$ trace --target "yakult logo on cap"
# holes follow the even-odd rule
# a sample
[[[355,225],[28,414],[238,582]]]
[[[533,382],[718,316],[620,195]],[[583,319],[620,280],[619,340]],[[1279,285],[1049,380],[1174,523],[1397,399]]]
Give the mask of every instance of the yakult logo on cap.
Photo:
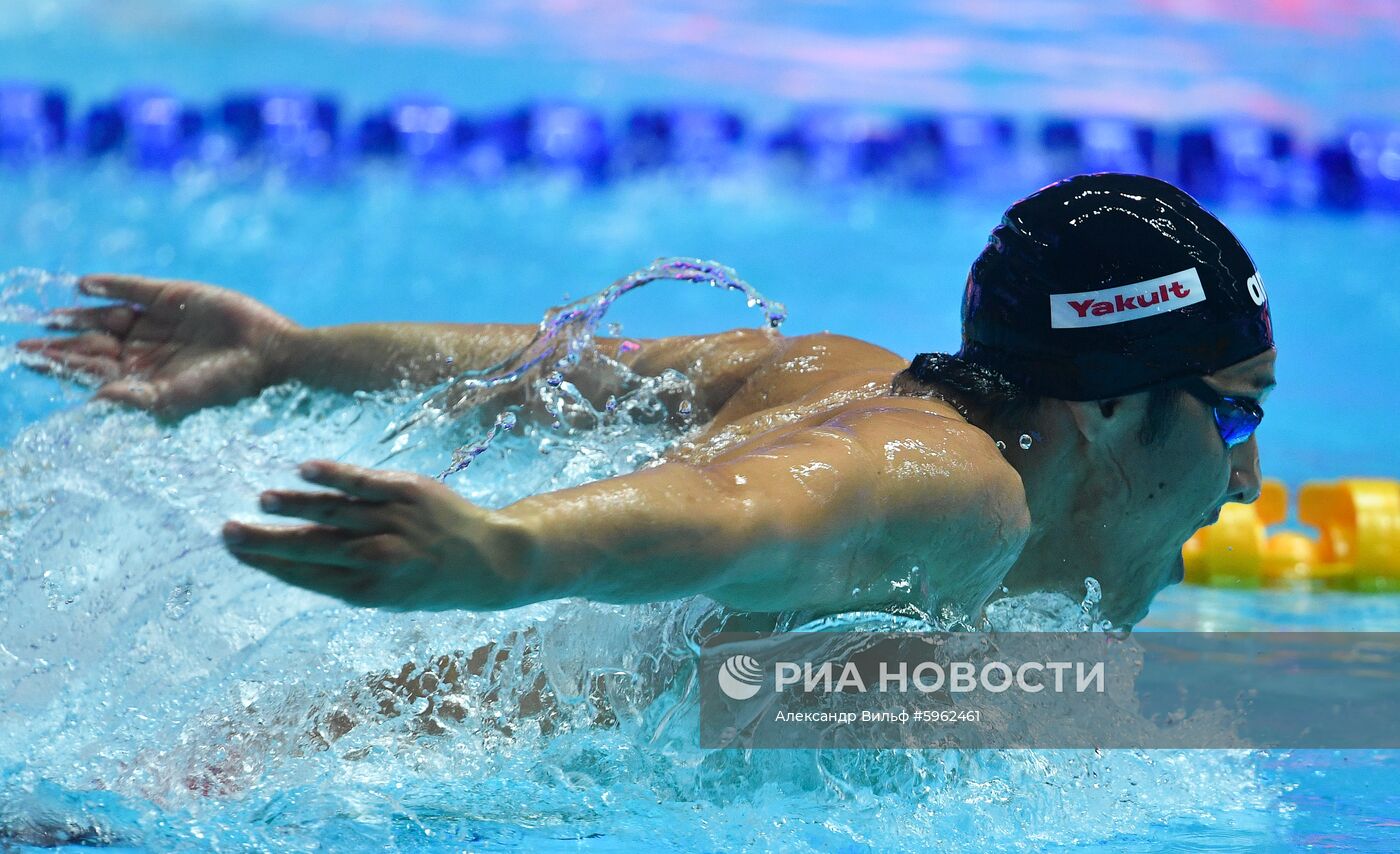
[[[1050,295],[1051,328],[1076,328],[1108,325],[1140,319],[1171,311],[1207,300],[1197,271],[1194,267],[1180,272],[1129,285],[1095,291]]]

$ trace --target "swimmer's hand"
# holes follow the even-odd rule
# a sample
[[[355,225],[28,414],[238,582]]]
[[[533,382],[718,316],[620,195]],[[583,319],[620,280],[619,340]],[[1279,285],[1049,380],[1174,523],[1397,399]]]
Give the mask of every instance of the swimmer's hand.
[[[305,462],[298,471],[306,481],[335,489],[339,492],[265,491],[260,498],[264,512],[308,520],[316,524],[293,526],[254,525],[230,521],[223,528],[224,543],[236,559],[295,586],[332,596],[349,604],[400,611],[453,609],[498,610],[536,601],[542,596],[528,580],[511,571],[520,564],[512,552],[516,540],[495,512],[475,506],[438,481],[411,473],[370,469],[326,460]]]
[[[163,418],[176,419],[200,408],[231,403],[285,379],[283,354],[298,325],[252,298],[232,290],[191,282],[116,275],[94,275],[81,278],[79,288],[85,294],[116,299],[122,302],[96,307],[55,310],[47,328],[81,333],[70,337],[31,338],[18,342],[17,347],[47,359],[30,366],[45,373],[73,373],[95,377],[102,383],[95,396],[150,411]]]

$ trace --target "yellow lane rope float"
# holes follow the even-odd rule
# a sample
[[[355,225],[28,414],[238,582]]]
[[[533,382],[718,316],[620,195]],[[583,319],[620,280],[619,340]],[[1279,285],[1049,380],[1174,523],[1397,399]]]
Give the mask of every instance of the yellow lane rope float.
[[[1267,528],[1287,519],[1288,493],[1282,481],[1266,480],[1259,500],[1252,505],[1225,504],[1217,522],[1197,532],[1183,549],[1187,583],[1221,587],[1305,587],[1377,592],[1400,592],[1400,482],[1380,479],[1347,479],[1339,481],[1306,483],[1298,492],[1297,519],[1317,531],[1317,537],[1287,530],[1269,534]]]

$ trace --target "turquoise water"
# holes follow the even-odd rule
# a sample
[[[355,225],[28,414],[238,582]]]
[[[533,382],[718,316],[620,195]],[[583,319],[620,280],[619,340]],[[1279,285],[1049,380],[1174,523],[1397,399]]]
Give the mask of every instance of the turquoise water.
[[[0,377],[0,823],[11,843],[68,840],[142,849],[667,850],[1293,850],[1395,850],[1400,776],[1395,752],[1033,752],[732,755],[699,751],[684,697],[649,701],[641,676],[679,667],[705,603],[633,608],[555,602],[503,614],[398,615],[356,611],[273,582],[224,556],[215,535],[224,518],[251,514],[258,490],[291,483],[294,464],[310,456],[358,455],[397,410],[391,403],[300,396],[288,389],[163,430],[141,414],[78,406],[85,394],[8,366]],[[716,98],[762,116],[830,100],[921,107],[1124,111],[1170,122],[1217,112],[1247,112],[1321,135],[1353,113],[1397,113],[1396,24],[1383,7],[1341,3],[1194,4],[1188,16],[1169,3],[1021,5],[1000,19],[967,4],[891,4],[875,16],[828,3],[775,7],[632,3],[605,17],[568,3],[476,4],[469,18],[450,3],[128,3],[13,3],[0,10],[0,76],[52,82],[90,100],[134,82],[166,82],[191,99],[286,80],[329,89],[364,107],[403,90],[434,92],[470,108],[563,94],[611,108],[671,98]],[[1,265],[73,272],[107,269],[196,278],[240,288],[306,325],[385,319],[535,322],[549,305],[588,293],[663,254],[720,259],[789,309],[786,334],[828,329],[870,339],[903,354],[955,347],[962,277],[1009,197],[967,194],[917,198],[875,188],[798,188],[773,175],[747,174],[701,182],[656,177],[592,190],[531,178],[489,187],[421,181],[388,166],[361,171],[336,186],[307,186],[260,173],[235,179],[194,169],[176,178],[61,162],[5,173],[0,198]],[[1281,376],[1260,440],[1265,473],[1291,483],[1350,475],[1398,477],[1394,365],[1400,364],[1400,298],[1388,283],[1400,254],[1400,218],[1225,210],[1260,266],[1274,306]],[[607,436],[517,432],[493,447],[455,485],[485,505],[623,470],[675,437],[642,429]],[[1161,596],[1144,628],[1390,630],[1400,617],[1396,598],[1174,589]],[[625,299],[608,318],[639,337],[760,324],[743,300],[702,287],[656,285]],[[375,690],[373,677],[492,641],[513,649],[499,668],[423,699]],[[471,430],[464,426],[395,463],[433,474]],[[557,702],[554,712],[497,717],[543,674]],[[326,750],[323,734],[348,721],[355,726]],[[605,707],[617,726],[589,725]],[[5,343],[29,330],[0,325]]]
[[[497,614],[397,614],[352,609],[272,580],[233,562],[218,545],[217,529],[229,515],[249,516],[261,488],[292,485],[295,462],[324,454],[368,463],[398,403],[312,395],[284,387],[232,408],[206,410],[167,430],[139,414],[89,407],[64,411],[25,431],[0,459],[0,504],[12,514],[4,521],[0,686],[0,823],[12,844],[77,842],[149,850],[311,850],[374,847],[395,850],[636,850],[1069,850],[1285,850],[1316,839],[1373,851],[1393,847],[1394,752],[1092,751],[757,751],[703,751],[697,746],[696,707],[686,668],[706,602],[622,608],[565,600]],[[630,469],[640,455],[673,439],[660,429],[639,427],[606,435],[523,429],[492,445],[453,486],[484,506]],[[1150,623],[1161,627],[1377,629],[1393,625],[1399,609],[1393,597],[1308,597],[1177,589],[1163,598]],[[394,460],[402,468],[432,473],[475,428],[458,424]],[[505,653],[495,666],[451,679],[441,655],[462,659],[490,643]],[[437,686],[416,694],[386,685],[407,666],[409,680]]]

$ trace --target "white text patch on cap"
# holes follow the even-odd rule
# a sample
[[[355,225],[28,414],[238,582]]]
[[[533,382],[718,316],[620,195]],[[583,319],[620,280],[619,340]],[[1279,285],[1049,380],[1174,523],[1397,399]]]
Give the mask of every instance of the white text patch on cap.
[[[1049,295],[1051,328],[1074,328],[1107,325],[1145,318],[1204,301],[1206,296],[1195,267],[1176,273],[1133,284],[1095,291]]]

